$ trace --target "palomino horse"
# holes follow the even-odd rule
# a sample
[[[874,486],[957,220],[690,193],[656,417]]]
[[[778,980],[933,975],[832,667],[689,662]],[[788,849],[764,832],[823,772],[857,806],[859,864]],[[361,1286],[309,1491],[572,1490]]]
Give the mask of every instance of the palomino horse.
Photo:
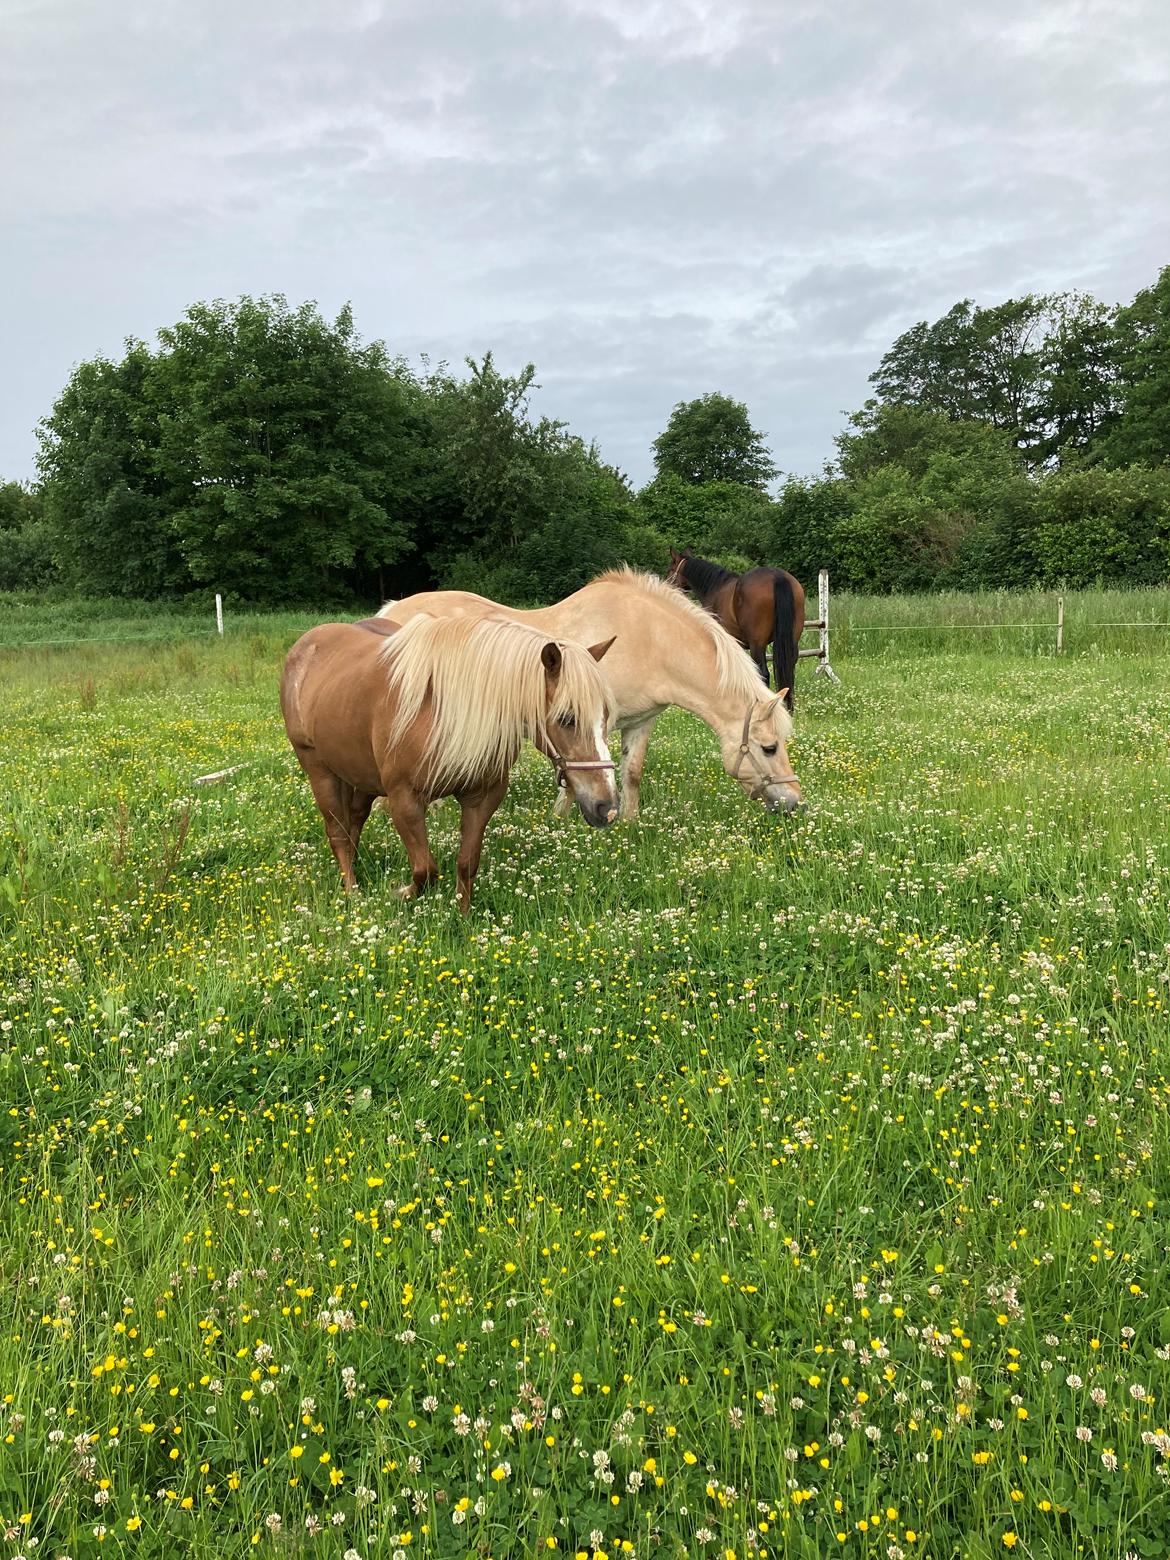
[[[606,675],[612,694],[611,725],[622,732],[622,817],[636,818],[646,750],[655,719],[668,707],[675,704],[704,720],[719,739],[724,767],[751,798],[761,800],[769,810],[793,811],[802,805],[799,784],[786,755],[793,725],[780,697],[765,695],[751,657],[704,610],[660,579],[624,568],[605,573],[556,605],[533,611],[519,611],[467,592],[427,592],[385,605],[380,615],[404,622],[418,614],[502,617],[540,629],[543,633],[585,642],[616,639],[606,661]],[[571,805],[563,795],[557,808],[563,815]]]
[[[312,789],[348,893],[356,887],[352,860],[375,797],[382,796],[409,855],[412,881],[397,892],[402,900],[417,897],[439,874],[427,840],[425,813],[429,802],[451,794],[460,801],[461,825],[457,875],[459,908],[468,913],[486,826],[506,792],[511,768],[526,737],[551,758],[589,823],[603,827],[617,816],[613,769],[605,738],[610,694],[597,663],[610,646],[600,643],[588,651],[514,622],[416,617],[404,627],[377,618],[364,624],[327,623],[305,633],[286,658],[280,693],[286,731]]]
[[[805,591],[797,579],[782,568],[758,567],[739,575],[694,555],[688,547],[680,553],[671,547],[671,566],[666,577],[668,582],[693,591],[729,633],[748,649],[766,685],[769,679],[766,655],[767,644],[772,641],[776,688],[785,690],[785,701],[790,712],[794,707],[794,688],[799,645],[805,622]]]

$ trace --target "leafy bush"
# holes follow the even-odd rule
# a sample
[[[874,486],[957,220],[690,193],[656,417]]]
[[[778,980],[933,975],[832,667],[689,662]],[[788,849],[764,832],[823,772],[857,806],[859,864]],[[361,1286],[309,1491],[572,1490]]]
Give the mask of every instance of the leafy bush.
[[[1055,475],[1038,486],[1035,519],[1026,539],[1037,582],[1078,587],[1101,581],[1143,585],[1164,581],[1170,571],[1170,466],[1114,468],[1101,466]]]
[[[51,532],[44,518],[41,496],[20,483],[0,483],[0,591],[43,590],[55,583],[58,574]]]

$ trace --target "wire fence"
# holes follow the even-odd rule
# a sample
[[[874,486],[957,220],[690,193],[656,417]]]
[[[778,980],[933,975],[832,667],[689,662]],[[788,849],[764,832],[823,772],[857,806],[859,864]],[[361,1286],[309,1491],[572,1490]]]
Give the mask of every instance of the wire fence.
[[[216,636],[211,632],[197,629],[188,629],[177,631],[158,633],[132,633],[102,636],[83,636],[67,638],[45,638],[25,640],[0,640],[0,650],[32,648],[69,647],[76,645],[125,644],[142,642],[181,643],[191,639],[205,639]]]
[[[221,600],[216,597],[216,617],[210,622],[196,619],[172,621],[165,629],[135,630],[101,634],[47,635],[22,639],[7,639],[0,625],[0,652],[141,644],[180,645],[186,642],[238,642],[245,632],[262,635],[301,631],[315,620],[313,613],[240,613],[225,625]],[[946,621],[945,612],[958,598],[932,598],[932,615],[917,622],[869,622],[856,619],[875,598],[832,596],[833,634],[837,651],[848,653],[854,636],[953,635],[967,633],[1023,633],[1051,637],[1056,655],[1065,652],[1065,597],[1046,598],[1051,616],[1019,621],[979,621],[965,615],[961,621]],[[1166,600],[1167,618],[1090,618],[1077,614],[1068,626],[1078,641],[1098,631],[1144,631],[1170,628],[1170,599]],[[818,645],[801,647],[799,657],[817,660],[817,671],[833,676],[829,658],[829,578],[826,570],[819,575],[819,617],[806,622],[806,632],[818,633]],[[1123,600],[1104,602],[1100,605],[1123,605],[1125,592],[1109,592]],[[968,613],[978,598],[966,598],[962,609]],[[904,598],[916,604],[924,598]]]

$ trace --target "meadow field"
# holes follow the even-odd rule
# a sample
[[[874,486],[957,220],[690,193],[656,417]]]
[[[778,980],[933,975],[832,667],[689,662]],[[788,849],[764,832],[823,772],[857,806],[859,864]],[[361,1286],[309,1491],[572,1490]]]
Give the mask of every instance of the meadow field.
[[[550,768],[529,751],[490,830],[470,920],[453,906],[454,805],[433,812],[441,891],[408,907],[393,900],[405,856],[386,818],[374,815],[358,862],[364,892],[346,905],[315,806],[284,740],[275,694],[280,657],[304,619],[232,619],[222,643],[175,618],[0,607],[0,919],[0,1554],[381,1557],[648,1556],[1123,1557],[1170,1554],[1170,1184],[1170,634],[1091,630],[1096,621],[1168,614],[1170,592],[1070,599],[1063,659],[1027,632],[882,636],[860,630],[930,606],[876,601],[837,607],[836,687],[802,669],[793,757],[810,807],[796,820],[767,815],[724,776],[707,729],[675,712],[662,721],[647,764],[641,822],[600,832],[552,821]],[[1027,609],[1051,623],[1051,598],[934,606],[942,615]],[[209,788],[193,778],[238,762],[251,766]],[[28,645],[89,634],[124,644]]]

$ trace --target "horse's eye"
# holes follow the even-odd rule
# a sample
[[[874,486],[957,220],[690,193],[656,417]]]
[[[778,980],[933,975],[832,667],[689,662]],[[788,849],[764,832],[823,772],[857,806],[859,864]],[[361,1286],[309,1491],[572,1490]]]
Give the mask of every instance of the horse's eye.
[[[770,745],[762,745],[762,749],[763,754],[770,757],[776,755],[778,748],[778,744],[772,744]]]
[[[570,712],[559,717],[558,724],[562,727],[570,730],[576,728],[576,719],[574,714]]]

